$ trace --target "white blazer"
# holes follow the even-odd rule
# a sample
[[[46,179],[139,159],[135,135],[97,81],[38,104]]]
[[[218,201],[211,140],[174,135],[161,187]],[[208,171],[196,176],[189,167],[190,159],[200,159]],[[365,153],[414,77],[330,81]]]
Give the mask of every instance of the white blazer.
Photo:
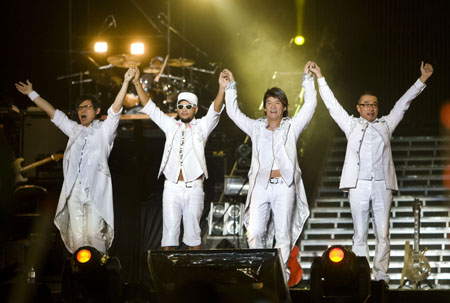
[[[87,153],[88,161],[87,159],[86,175],[93,206],[107,224],[106,236],[108,240],[106,243],[106,250],[111,246],[114,236],[114,223],[113,200],[112,185],[111,176],[108,164],[108,159],[111,152],[116,134],[116,130],[119,123],[121,111],[115,114],[110,106],[106,120],[104,121],[94,120],[88,128],[87,132],[89,145]],[[66,203],[70,195],[77,177],[77,163],[71,160],[71,148],[78,137],[81,133],[83,126],[71,120],[62,112],[57,110],[52,122],[66,134],[69,138],[64,155],[63,166],[64,180],[54,220],[54,222],[60,231],[64,243],[68,250],[73,252],[73,247],[71,231],[69,227],[69,217],[68,208]]]
[[[360,165],[360,157],[359,153],[365,132],[369,124],[365,119],[351,116],[345,111],[334,96],[331,90],[323,77],[318,79],[319,89],[321,97],[331,116],[345,134],[348,142],[346,152],[339,188],[345,191],[351,188],[355,188],[357,183]],[[399,123],[403,118],[413,99],[419,95],[426,86],[418,79],[395,104],[395,105],[388,115],[375,120],[373,126],[382,138],[384,145],[382,156],[382,162],[386,188],[392,190],[398,190],[397,179],[394,166],[390,142],[392,134]]]
[[[194,118],[191,122],[192,130],[192,141],[193,149],[199,164],[207,180],[208,174],[205,157],[204,150],[208,138],[210,134],[219,122],[220,117],[223,107],[219,113],[215,112],[214,107],[214,103],[212,103],[206,115],[198,120]],[[159,177],[164,170],[167,164],[168,164],[169,156],[172,150],[173,142],[175,135],[182,128],[182,123],[167,115],[159,109],[153,101],[149,100],[141,112],[149,116],[165,134],[166,138],[163,155],[158,176]],[[187,165],[195,165],[191,163]]]

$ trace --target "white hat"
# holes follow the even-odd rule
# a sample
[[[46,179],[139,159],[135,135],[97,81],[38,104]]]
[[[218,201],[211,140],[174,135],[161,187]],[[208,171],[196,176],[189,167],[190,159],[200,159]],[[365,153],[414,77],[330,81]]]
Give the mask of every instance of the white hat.
[[[177,100],[177,104],[181,101],[187,101],[191,104],[197,106],[198,102],[198,99],[196,95],[192,93],[188,92],[183,92],[179,94]]]

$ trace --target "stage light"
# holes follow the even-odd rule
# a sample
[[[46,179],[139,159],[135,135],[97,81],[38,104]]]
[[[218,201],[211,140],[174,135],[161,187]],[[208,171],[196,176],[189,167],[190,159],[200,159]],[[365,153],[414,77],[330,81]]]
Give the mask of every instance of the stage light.
[[[108,46],[107,42],[99,41],[97,42],[95,42],[94,49],[95,52],[100,53],[106,53],[108,48]]]
[[[144,54],[144,43],[140,42],[135,42],[137,43],[132,43],[130,46],[130,53],[133,55],[140,55]]]
[[[85,263],[89,261],[90,260],[92,255],[89,249],[83,249],[79,251],[76,256],[77,261],[81,263]]]
[[[121,267],[118,258],[112,258],[92,247],[84,246],[76,250],[70,259],[66,260],[63,269],[62,280],[61,285],[62,295],[65,301],[70,302],[119,302],[122,298],[122,285],[120,279],[120,275]]]
[[[303,37],[304,36],[298,35],[294,38],[294,43],[299,46],[304,44],[305,42],[305,38]]]
[[[314,259],[311,268],[311,296],[314,302],[320,302],[325,298],[339,298],[341,302],[365,302],[370,294],[370,267],[365,257],[357,257],[351,250],[339,245],[328,248],[322,255],[322,257]]]
[[[242,226],[243,222],[244,203],[239,203],[235,204],[227,202],[223,203],[219,203],[211,202],[210,212],[208,217],[209,229],[208,235],[213,236],[237,236],[243,234],[243,230]]]
[[[344,251],[338,247],[334,247],[336,248],[331,249],[328,255],[330,260],[333,262],[337,263],[342,261],[344,257]]]

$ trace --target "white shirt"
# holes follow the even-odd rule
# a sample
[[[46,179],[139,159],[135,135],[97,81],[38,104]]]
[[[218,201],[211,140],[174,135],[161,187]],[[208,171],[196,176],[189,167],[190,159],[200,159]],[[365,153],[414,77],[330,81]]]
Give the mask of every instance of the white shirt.
[[[360,169],[358,179],[365,180],[384,180],[384,176],[382,162],[382,157],[384,146],[382,138],[378,132],[373,126],[374,123],[379,123],[377,120],[369,122],[363,118],[360,118],[368,125],[365,132],[361,146],[360,153]]]
[[[273,129],[273,131],[266,128],[263,129],[259,144],[260,150],[260,167],[256,182],[265,189],[268,186],[271,170],[279,170],[284,181],[289,186],[293,183],[294,167],[288,156],[284,147],[285,141],[283,137],[283,133],[280,127]]]
[[[194,152],[192,142],[193,138],[192,131],[192,125],[189,123],[186,127],[186,124],[181,122],[176,122],[179,123],[180,130],[174,135],[172,151],[169,155],[169,160],[163,172],[166,178],[173,183],[177,183],[181,171],[183,175],[183,179],[188,182],[193,181],[200,177],[204,173]]]

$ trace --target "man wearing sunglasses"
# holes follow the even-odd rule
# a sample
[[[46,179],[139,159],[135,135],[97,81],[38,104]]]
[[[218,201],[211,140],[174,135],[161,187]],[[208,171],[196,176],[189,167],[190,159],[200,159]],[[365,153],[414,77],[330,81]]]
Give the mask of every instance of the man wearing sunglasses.
[[[327,84],[318,65],[313,63],[310,69],[317,76],[320,94],[331,116],[346,135],[348,141],[343,169],[340,182],[340,189],[349,192],[349,201],[353,219],[354,231],[352,250],[359,256],[365,256],[369,262],[369,248],[367,243],[370,207],[373,215],[376,244],[372,273],[374,279],[389,282],[388,270],[390,253],[389,226],[389,221],[392,198],[392,192],[398,189],[390,142],[392,134],[412,102],[425,88],[425,83],[433,72],[433,66],[422,62],[420,68],[421,76],[396,103],[388,115],[377,118],[378,112],[378,98],[370,93],[365,93],[359,98],[356,108],[360,115],[359,118],[351,116],[340,105]]]
[[[79,123],[70,119],[61,111],[56,109],[47,101],[41,97],[33,90],[32,83],[28,81],[24,83],[20,82],[16,84],[16,88],[23,94],[28,96],[37,106],[47,113],[53,123],[69,138],[64,155],[63,166],[64,180],[54,220],[55,224],[60,231],[65,246],[72,253],[82,246],[91,246],[104,253],[110,248],[114,237],[114,222],[112,184],[108,163],[109,155],[112,149],[122,110],[122,104],[126,94],[129,82],[134,78],[134,70],[128,70],[125,75],[123,84],[111,107],[107,110],[108,116],[103,122],[95,119],[100,112],[100,102],[95,95],[81,95],[76,104]]]
[[[149,116],[165,134],[166,138],[163,156],[158,177],[163,173],[165,177],[163,196],[163,233],[161,245],[163,250],[174,250],[179,244],[180,224],[182,219],[184,229],[183,242],[191,249],[199,249],[201,244],[200,227],[200,219],[203,211],[204,201],[203,180],[208,177],[204,149],[209,135],[217,125],[224,106],[224,88],[220,87],[216,97],[205,116],[199,119],[195,118],[198,108],[198,99],[195,94],[188,92],[183,92],[178,95],[177,102],[177,119],[170,117],[160,110],[155,104],[145,93],[139,81],[139,72],[136,67],[135,71],[136,75],[133,81],[141,102],[145,106],[141,111]]]

